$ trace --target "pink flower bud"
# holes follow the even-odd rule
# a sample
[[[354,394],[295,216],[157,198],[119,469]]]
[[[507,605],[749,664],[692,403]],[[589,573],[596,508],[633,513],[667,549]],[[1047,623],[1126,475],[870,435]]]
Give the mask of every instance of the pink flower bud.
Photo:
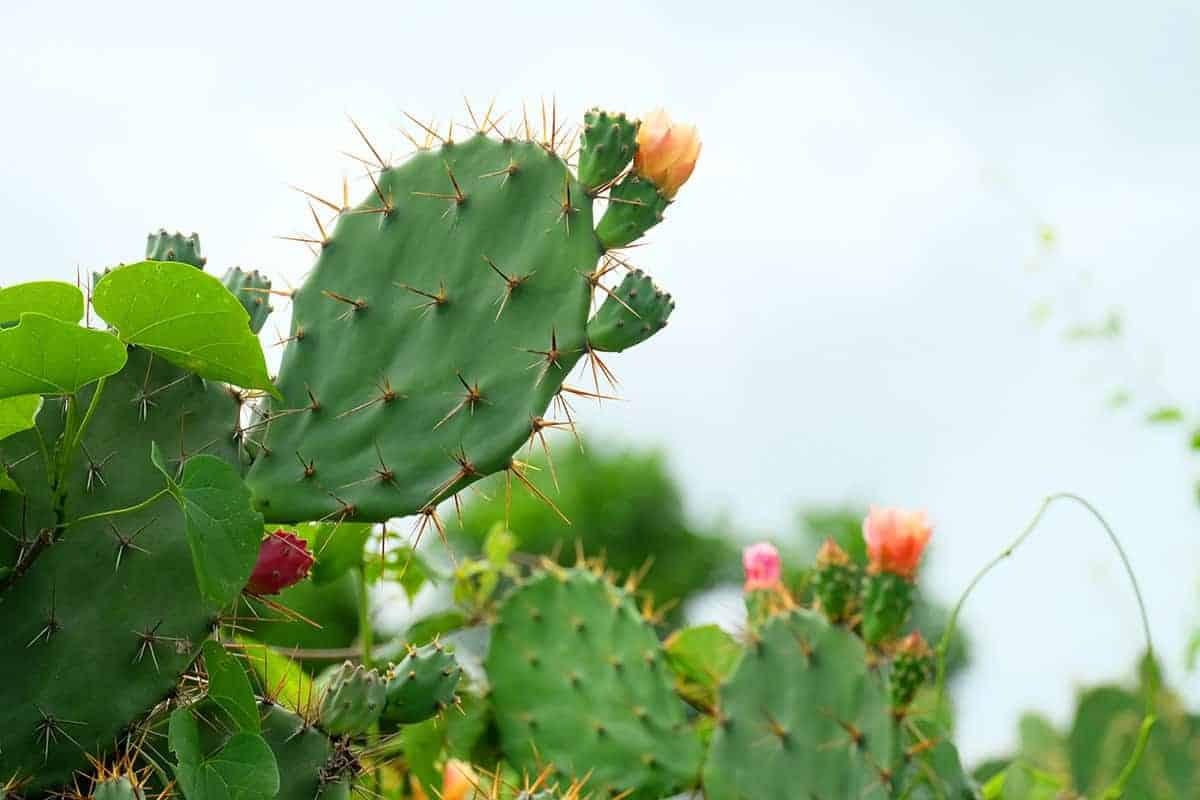
[[[870,570],[875,573],[889,573],[911,579],[916,573],[924,550],[932,534],[932,528],[927,519],[925,512],[872,506],[863,523],[863,532],[867,549]]]
[[[441,800],[465,800],[472,796],[474,790],[479,784],[479,780],[474,770],[468,763],[455,759],[451,759],[446,762],[443,772],[443,786],[440,796]]]
[[[666,111],[660,109],[647,114],[641,121],[637,135],[637,148],[634,160],[634,169],[638,175],[653,182],[663,196],[671,200],[692,173],[701,149],[701,142],[696,127],[692,125],[674,124]]]
[[[779,585],[781,572],[781,560],[777,550],[771,543],[761,542],[748,547],[743,552],[743,563],[745,578],[744,588],[747,592],[764,589],[771,589]]]
[[[257,562],[246,585],[246,591],[253,594],[277,594],[283,589],[293,585],[308,575],[314,560],[307,548],[307,543],[289,531],[280,529],[272,533],[262,541]]]

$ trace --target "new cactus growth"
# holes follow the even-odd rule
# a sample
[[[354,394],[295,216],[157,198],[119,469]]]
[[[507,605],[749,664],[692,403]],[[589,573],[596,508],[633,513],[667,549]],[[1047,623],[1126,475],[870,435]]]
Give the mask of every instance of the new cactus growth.
[[[318,718],[321,728],[333,734],[364,733],[380,719],[386,700],[386,684],[384,679],[377,671],[346,661],[331,672],[319,686],[321,700]]]
[[[829,537],[818,551],[813,578],[813,591],[818,601],[820,609],[831,622],[837,623],[846,620],[857,606],[861,579],[860,569],[852,562],[849,556],[833,539]]]
[[[458,685],[463,671],[451,653],[438,642],[419,648],[412,648],[400,662],[389,669],[386,684],[386,705],[383,716],[391,722],[406,724],[421,722],[443,711],[455,703]]]

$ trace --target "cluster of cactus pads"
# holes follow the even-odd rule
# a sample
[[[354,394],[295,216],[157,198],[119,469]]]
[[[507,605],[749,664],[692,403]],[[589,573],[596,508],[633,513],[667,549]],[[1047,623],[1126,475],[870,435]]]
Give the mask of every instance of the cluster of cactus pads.
[[[640,121],[596,110],[586,115],[576,170],[560,154],[564,138],[553,121],[540,137],[503,134],[489,115],[462,141],[429,129],[416,154],[397,166],[381,160],[367,170],[367,197],[356,207],[311,194],[316,261],[300,289],[280,293],[258,272],[206,273],[199,240],[163,231],[149,236],[145,260],[105,270],[85,293],[69,283],[35,282],[0,289],[0,786],[0,798],[182,796],[188,800],[337,800],[358,789],[395,796],[540,800],[624,797],[645,800],[701,789],[709,799],[974,797],[951,743],[915,698],[930,669],[924,642],[898,635],[908,613],[913,575],[928,533],[921,519],[883,514],[868,532],[873,568],[863,575],[831,549],[818,561],[815,607],[798,607],[766,552],[748,584],[749,624],[741,641],[709,626],[660,637],[658,616],[596,564],[503,571],[501,600],[477,607],[489,645],[473,675],[437,637],[407,643],[382,661],[366,629],[360,655],[309,680],[285,655],[247,637],[247,620],[268,610],[288,614],[271,596],[350,553],[361,567],[370,524],[413,516],[415,537],[441,526],[438,505],[490,473],[544,496],[516,454],[552,428],[573,428],[570,398],[601,395],[602,355],[638,344],[664,327],[674,302],[619,251],[657,224],[697,159],[696,132],[656,113]],[[278,377],[270,378],[258,337],[279,294],[289,298],[293,317]],[[565,383],[577,365],[596,379],[590,390]],[[321,523],[323,540],[302,535],[303,523]],[[601,221],[592,220],[595,200],[607,200]]]

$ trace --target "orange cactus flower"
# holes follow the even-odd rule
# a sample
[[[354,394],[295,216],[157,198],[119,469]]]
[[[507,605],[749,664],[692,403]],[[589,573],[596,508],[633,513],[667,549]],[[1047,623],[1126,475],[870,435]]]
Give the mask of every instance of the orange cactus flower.
[[[918,569],[923,552],[932,534],[932,528],[924,511],[909,511],[897,508],[881,508],[872,506],[863,523],[863,533],[866,542],[870,569],[875,573],[890,573],[911,579]]]
[[[673,123],[668,113],[660,109],[647,114],[642,120],[637,135],[637,148],[634,160],[634,169],[638,175],[653,182],[663,196],[669,200],[673,198],[679,189],[690,177],[700,153],[701,143],[696,126]]]

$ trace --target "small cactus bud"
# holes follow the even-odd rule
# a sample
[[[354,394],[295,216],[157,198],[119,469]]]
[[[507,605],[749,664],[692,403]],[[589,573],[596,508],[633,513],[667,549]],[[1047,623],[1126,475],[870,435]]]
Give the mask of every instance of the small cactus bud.
[[[853,610],[859,590],[860,572],[858,565],[854,564],[847,553],[831,538],[828,538],[818,552],[813,577],[813,591],[819,603],[819,607],[831,622],[840,622],[849,617]]]
[[[863,532],[867,548],[870,571],[874,573],[890,573],[910,580],[915,576],[924,550],[932,534],[932,529],[924,511],[909,511],[897,508],[881,508],[872,506],[863,523]]]
[[[767,589],[773,589],[779,585],[781,573],[781,561],[778,551],[771,543],[761,542],[745,548],[742,558],[745,578],[744,588],[746,592]]]
[[[246,585],[246,591],[255,594],[277,594],[283,589],[295,584],[307,576],[314,561],[313,557],[308,551],[306,542],[290,532],[280,529],[272,533],[262,541],[257,562]]]
[[[697,129],[692,125],[674,124],[666,110],[659,109],[646,115],[638,129],[634,168],[638,175],[651,181],[665,198],[672,199],[692,173],[701,149],[701,143]]]
[[[905,709],[912,701],[921,685],[927,680],[932,673],[934,659],[931,651],[919,632],[914,631],[900,642],[896,649],[892,663],[889,680],[892,705],[896,711]]]
[[[441,794],[441,800],[466,800],[471,797],[475,788],[479,786],[479,779],[472,767],[468,764],[457,759],[451,759],[446,762],[443,771],[443,784]]]

